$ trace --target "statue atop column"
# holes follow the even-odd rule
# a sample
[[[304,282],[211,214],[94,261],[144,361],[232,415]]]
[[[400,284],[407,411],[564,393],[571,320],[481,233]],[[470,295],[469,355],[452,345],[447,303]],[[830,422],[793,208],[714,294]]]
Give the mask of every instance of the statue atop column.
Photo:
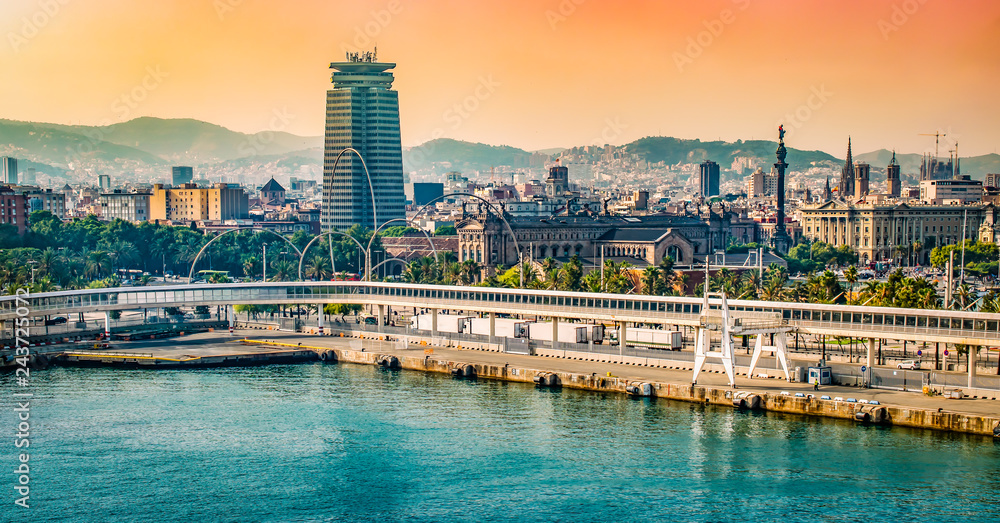
[[[779,139],[776,155],[777,161],[774,165],[777,172],[776,203],[776,217],[775,230],[771,239],[772,245],[779,253],[786,253],[791,246],[791,239],[787,233],[785,223],[785,171],[788,165],[785,161],[787,153],[783,140],[785,132],[783,125],[779,125],[778,133]]]

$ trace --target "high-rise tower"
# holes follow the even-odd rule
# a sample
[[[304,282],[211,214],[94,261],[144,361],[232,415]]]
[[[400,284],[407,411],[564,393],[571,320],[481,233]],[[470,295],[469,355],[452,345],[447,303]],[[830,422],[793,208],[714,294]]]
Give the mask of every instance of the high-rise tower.
[[[0,177],[0,183],[15,185],[19,182],[18,181],[17,160],[12,157],[5,157],[0,157]]]
[[[720,195],[720,167],[715,161],[707,160],[700,164],[700,171],[699,184],[701,196],[707,198]]]
[[[327,91],[324,155],[322,229],[347,229],[356,223],[373,229],[389,220],[405,218],[405,213],[398,99],[398,93],[391,89],[394,76],[390,71],[396,64],[378,62],[374,52],[348,53],[346,62],[331,63],[333,88]],[[335,159],[348,147],[358,151],[367,166],[370,182],[361,161],[351,152],[342,155],[334,170]]]

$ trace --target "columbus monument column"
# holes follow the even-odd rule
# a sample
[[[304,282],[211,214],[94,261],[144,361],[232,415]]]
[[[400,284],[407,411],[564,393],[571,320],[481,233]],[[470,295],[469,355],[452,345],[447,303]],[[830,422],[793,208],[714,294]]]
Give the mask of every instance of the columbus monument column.
[[[784,133],[783,126],[779,126],[779,140],[776,155],[778,162],[774,164],[777,171],[776,219],[775,230],[771,240],[772,247],[780,253],[787,253],[791,246],[791,239],[787,233],[785,226],[785,170],[788,165],[785,161],[787,153],[783,140]]]

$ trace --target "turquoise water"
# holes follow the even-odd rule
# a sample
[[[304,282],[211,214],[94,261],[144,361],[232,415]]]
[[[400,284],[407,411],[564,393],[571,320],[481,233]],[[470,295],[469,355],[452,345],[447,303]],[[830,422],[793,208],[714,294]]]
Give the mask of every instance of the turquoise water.
[[[1000,519],[1000,449],[990,439],[910,430],[863,427],[844,422],[736,412],[730,409],[567,390],[557,391],[483,380],[466,381],[414,372],[390,372],[367,366],[309,364],[305,365],[186,371],[116,371],[101,369],[55,369],[33,373],[32,508],[13,507],[13,488],[6,486],[2,521],[639,521],[652,518],[677,521],[993,521]],[[14,442],[3,437],[3,470],[13,470]],[[14,426],[9,399],[4,400],[5,433]],[[12,376],[0,377],[6,391],[13,391]],[[15,476],[5,473],[3,482],[12,486]]]

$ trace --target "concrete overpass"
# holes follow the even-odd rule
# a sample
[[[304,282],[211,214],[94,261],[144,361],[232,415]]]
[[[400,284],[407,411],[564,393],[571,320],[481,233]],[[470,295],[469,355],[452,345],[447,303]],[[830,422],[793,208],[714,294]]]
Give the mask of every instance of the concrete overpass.
[[[704,315],[712,315],[712,311],[702,311],[704,301],[700,298],[582,293],[540,290],[449,286],[370,282],[262,282],[231,284],[198,284],[62,291],[29,295],[0,297],[0,320],[10,329],[8,322],[18,318],[165,307],[226,306],[237,304],[311,304],[342,303],[372,305],[384,315],[385,307],[397,307],[505,314],[517,314],[604,322],[699,326]],[[1000,346],[1000,314],[959,311],[890,308],[761,301],[729,300],[733,321],[739,323],[777,317],[798,333],[873,339],[887,339],[986,346]]]

